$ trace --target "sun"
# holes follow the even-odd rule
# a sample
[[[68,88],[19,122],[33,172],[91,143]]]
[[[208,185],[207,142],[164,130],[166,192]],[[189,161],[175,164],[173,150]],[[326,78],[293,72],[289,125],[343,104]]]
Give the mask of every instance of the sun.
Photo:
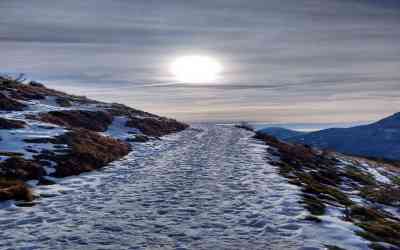
[[[182,83],[208,83],[217,80],[222,70],[221,64],[215,59],[211,57],[198,55],[193,55],[189,56],[183,56],[176,59],[171,63],[170,68],[170,72],[175,76],[176,80]]]

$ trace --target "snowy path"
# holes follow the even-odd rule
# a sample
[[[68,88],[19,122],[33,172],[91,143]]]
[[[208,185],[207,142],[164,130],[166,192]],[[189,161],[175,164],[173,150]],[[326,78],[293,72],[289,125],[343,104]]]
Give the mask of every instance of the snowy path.
[[[13,206],[0,209],[0,249],[177,249],[300,249],[303,245],[310,246],[318,243],[304,237],[305,228],[311,226],[300,219],[304,217],[304,209],[298,204],[299,196],[297,188],[290,185],[276,173],[276,169],[268,164],[265,159],[265,146],[250,138],[251,133],[231,127],[213,126],[203,126],[204,131],[189,130],[167,137],[163,140],[139,145],[127,158],[99,171],[64,179],[57,185],[41,187],[37,190],[42,196],[35,207],[22,208]]]

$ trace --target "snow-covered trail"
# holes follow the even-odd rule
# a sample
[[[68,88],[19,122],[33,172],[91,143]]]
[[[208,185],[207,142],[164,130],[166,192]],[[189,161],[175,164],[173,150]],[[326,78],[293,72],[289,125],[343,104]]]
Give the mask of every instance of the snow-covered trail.
[[[300,198],[297,188],[288,184],[264,158],[266,154],[265,147],[262,143],[251,139],[251,133],[232,127],[201,125],[202,131],[190,129],[175,135],[169,136],[163,140],[137,145],[133,152],[126,158],[98,171],[64,179],[56,185],[39,187],[36,191],[42,195],[36,206],[23,208],[12,206],[0,208],[0,249],[178,249],[296,249],[317,244],[313,239],[305,239],[305,228],[311,225],[301,220],[305,212],[298,202]]]

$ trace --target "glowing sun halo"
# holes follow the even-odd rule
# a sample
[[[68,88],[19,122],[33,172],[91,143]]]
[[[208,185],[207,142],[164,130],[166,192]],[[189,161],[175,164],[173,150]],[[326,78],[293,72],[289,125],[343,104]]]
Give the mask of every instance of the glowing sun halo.
[[[221,64],[215,59],[210,57],[204,56],[184,56],[178,58],[170,64],[170,69],[171,73],[175,76],[176,80],[183,83],[205,83],[214,81],[218,78],[219,74],[222,70]]]

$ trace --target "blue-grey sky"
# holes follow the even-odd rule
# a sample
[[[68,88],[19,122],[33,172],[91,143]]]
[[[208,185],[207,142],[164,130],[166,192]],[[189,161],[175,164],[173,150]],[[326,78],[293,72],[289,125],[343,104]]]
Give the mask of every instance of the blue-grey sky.
[[[42,81],[51,87],[101,100],[123,103],[137,108],[187,121],[220,121],[243,120],[274,122],[315,122],[326,123],[370,121],[400,111],[400,1],[394,0],[156,0],[70,0],[66,1],[48,0],[0,0],[0,72],[13,73],[25,72],[29,78]],[[176,84],[168,69],[171,61],[180,56],[193,54],[210,56],[219,60],[224,69],[218,81],[205,84]]]

